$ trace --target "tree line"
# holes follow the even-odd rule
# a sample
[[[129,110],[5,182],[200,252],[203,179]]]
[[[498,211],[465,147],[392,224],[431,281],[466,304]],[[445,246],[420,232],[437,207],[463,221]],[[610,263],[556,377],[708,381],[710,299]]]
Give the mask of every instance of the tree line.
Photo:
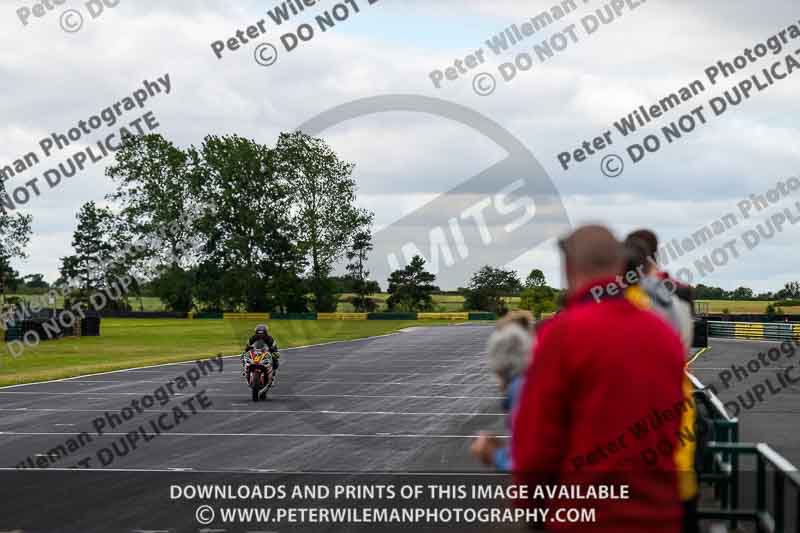
[[[72,240],[73,253],[61,259],[57,287],[66,288],[71,301],[85,301],[93,293],[106,289],[116,277],[133,278],[129,296],[156,295],[169,310],[184,312],[192,310],[240,310],[262,312],[335,312],[341,292],[351,293],[348,301],[356,311],[375,311],[378,303],[372,296],[381,291],[366,266],[372,247],[372,213],[356,206],[357,185],[352,177],[354,165],[341,159],[324,140],[297,132],[280,134],[273,147],[235,135],[205,137],[201,145],[182,149],[159,134],[128,139],[106,172],[115,189],[105,199],[114,209],[90,201],[80,207]],[[536,316],[555,310],[564,293],[548,285],[542,270],[534,269],[523,281],[515,271],[486,265],[476,272],[458,292],[464,296],[464,309],[491,311],[502,315],[508,308],[508,297],[519,297],[519,307],[531,310]],[[32,216],[0,212],[0,285],[4,290],[37,292],[50,287],[41,274],[22,276],[11,267],[13,260],[25,258],[31,235]],[[426,270],[424,258],[418,256],[389,276],[387,307],[394,311],[434,311],[435,276]],[[696,299],[800,299],[800,282],[788,282],[779,292],[756,294],[746,286],[730,291],[700,284],[695,289]],[[346,275],[334,276],[334,268],[344,259]],[[121,309],[130,308],[128,297],[111,304]]]

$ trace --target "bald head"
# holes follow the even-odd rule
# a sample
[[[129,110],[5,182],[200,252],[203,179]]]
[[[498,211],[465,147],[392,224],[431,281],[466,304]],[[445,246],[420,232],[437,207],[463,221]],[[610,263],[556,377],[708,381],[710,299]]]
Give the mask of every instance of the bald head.
[[[579,228],[566,238],[560,241],[561,248],[564,253],[568,280],[572,289],[576,289],[580,285],[601,277],[612,277],[618,275],[621,271],[624,260],[623,248],[621,244],[606,227],[597,225],[588,225]]]

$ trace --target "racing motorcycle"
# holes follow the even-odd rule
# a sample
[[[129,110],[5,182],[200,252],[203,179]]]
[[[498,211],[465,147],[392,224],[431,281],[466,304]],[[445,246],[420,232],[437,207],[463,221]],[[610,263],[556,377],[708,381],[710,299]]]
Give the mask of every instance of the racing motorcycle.
[[[245,376],[252,392],[252,401],[265,400],[268,392],[273,383],[273,374],[272,357],[266,345],[263,341],[257,341],[243,356],[245,371]]]

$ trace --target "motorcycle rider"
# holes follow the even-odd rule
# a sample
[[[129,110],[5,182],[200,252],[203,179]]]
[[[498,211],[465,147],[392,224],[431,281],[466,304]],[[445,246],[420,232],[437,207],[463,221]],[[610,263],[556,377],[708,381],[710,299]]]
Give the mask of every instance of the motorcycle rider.
[[[269,351],[272,359],[273,375],[273,383],[274,383],[278,368],[280,355],[278,351],[278,346],[274,338],[269,335],[267,325],[261,324],[255,327],[254,335],[250,337],[248,342],[244,349],[245,354],[254,346],[254,344],[260,341],[264,343]],[[242,361],[243,367],[243,376],[245,372],[244,365],[244,353],[243,355]]]

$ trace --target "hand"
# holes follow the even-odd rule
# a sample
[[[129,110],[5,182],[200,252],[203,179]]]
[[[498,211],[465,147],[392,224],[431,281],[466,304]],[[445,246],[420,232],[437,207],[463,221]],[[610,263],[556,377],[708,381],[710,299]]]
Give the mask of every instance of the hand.
[[[486,465],[494,465],[494,457],[496,450],[502,447],[500,439],[493,435],[483,432],[474,440],[471,447],[471,451],[474,457],[476,458]]]

